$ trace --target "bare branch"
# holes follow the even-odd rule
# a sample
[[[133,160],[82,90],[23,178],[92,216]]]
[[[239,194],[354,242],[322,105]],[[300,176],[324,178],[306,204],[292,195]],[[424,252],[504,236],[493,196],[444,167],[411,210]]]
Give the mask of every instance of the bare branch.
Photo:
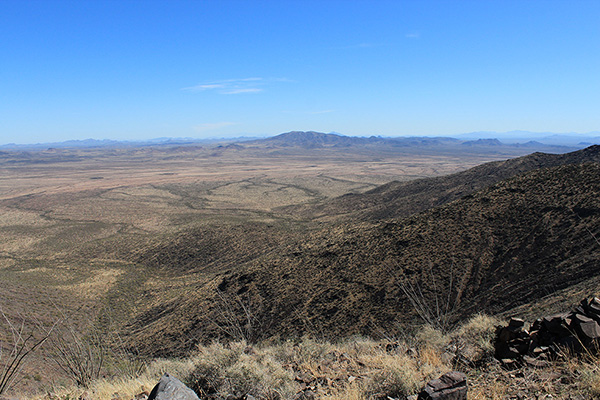
[[[11,353],[4,355],[2,352],[2,343],[0,343],[0,394],[4,393],[21,379],[20,374],[22,368],[30,356],[48,340],[56,325],[55,323],[50,329],[45,329],[40,323],[33,321],[33,326],[29,334],[24,333],[26,328],[25,319],[22,317],[20,325],[15,325],[0,308],[0,312],[3,321],[6,325],[11,335],[11,340],[7,343]]]

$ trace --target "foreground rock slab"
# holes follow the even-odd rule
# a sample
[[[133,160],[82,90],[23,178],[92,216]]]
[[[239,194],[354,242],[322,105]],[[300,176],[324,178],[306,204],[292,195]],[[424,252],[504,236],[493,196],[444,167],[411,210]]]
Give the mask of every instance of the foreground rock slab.
[[[467,384],[466,375],[460,372],[452,371],[441,376],[440,378],[429,381],[422,392],[418,396],[418,400],[467,400]]]
[[[156,386],[152,390],[147,400],[200,400],[196,393],[194,392],[179,380],[171,375],[165,374],[160,379]]]

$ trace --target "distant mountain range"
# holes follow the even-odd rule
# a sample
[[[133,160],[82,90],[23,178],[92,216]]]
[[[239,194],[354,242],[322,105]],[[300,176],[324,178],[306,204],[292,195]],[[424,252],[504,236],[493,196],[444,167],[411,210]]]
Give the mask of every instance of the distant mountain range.
[[[18,144],[12,143],[0,145],[0,150],[45,150],[49,148],[121,148],[151,146],[175,146],[222,143],[239,142],[257,139],[253,137],[221,138],[216,139],[180,138],[162,137],[152,139],[135,141],[103,139],[101,140],[95,139],[71,140],[59,142],[53,142],[29,144]]]
[[[436,151],[470,151],[499,152],[505,150],[513,153],[519,149],[529,152],[541,151],[553,153],[563,153],[583,148],[587,146],[582,144],[574,145],[547,144],[542,142],[530,140],[519,143],[507,143],[495,138],[465,138],[461,139],[449,137],[427,137],[423,136],[405,137],[388,137],[374,136],[366,137],[346,136],[335,133],[323,133],[311,131],[292,131],[268,138],[248,141],[241,143],[244,147],[250,148],[254,147],[269,148],[300,148],[307,149],[330,148],[369,148],[388,151],[398,151],[404,149],[411,151],[415,149],[426,149]]]
[[[530,141],[535,141],[546,144],[553,145],[578,146],[584,147],[593,144],[600,144],[600,131],[595,131],[582,134],[574,132],[563,133],[545,132],[535,132],[517,130],[513,131],[505,132],[480,131],[467,133],[456,135],[457,138],[464,140],[487,139],[498,139],[505,143],[524,143]]]
[[[331,146],[343,146],[374,145],[379,144],[401,146],[439,145],[462,144],[469,146],[496,146],[500,145],[537,146],[544,145],[583,148],[593,144],[600,144],[600,130],[583,134],[579,133],[562,133],[521,131],[499,132],[482,131],[458,134],[454,137],[441,136],[437,137],[419,136],[386,137],[378,136],[346,136],[335,132],[325,133],[310,131],[293,131],[266,138],[246,137],[201,139],[188,137],[180,138],[164,137],[146,140],[126,141],[102,139],[67,140],[69,141],[29,144],[18,144],[12,143],[0,145],[0,150],[44,150],[48,148],[90,148],[189,145],[224,143],[247,143],[252,145],[265,144],[284,147],[297,146],[308,148]]]
[[[295,146],[308,148],[325,147],[342,147],[372,145],[411,146],[420,145],[441,145],[456,144],[463,141],[448,137],[390,137],[372,136],[368,137],[348,136],[335,133],[323,133],[311,131],[292,131],[268,138],[247,142],[248,145],[269,145],[287,147]]]

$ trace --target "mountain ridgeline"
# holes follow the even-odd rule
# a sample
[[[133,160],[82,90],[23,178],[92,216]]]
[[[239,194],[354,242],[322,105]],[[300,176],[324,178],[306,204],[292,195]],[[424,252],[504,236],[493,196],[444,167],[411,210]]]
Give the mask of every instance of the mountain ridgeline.
[[[369,148],[387,149],[397,151],[410,151],[417,148],[422,152],[427,149],[444,152],[469,152],[475,150],[479,152],[492,152],[505,151],[509,152],[519,149],[528,148],[532,150],[564,152],[574,148],[561,145],[550,145],[533,141],[507,144],[495,139],[462,140],[450,137],[424,137],[420,136],[396,137],[383,137],[379,136],[361,137],[348,136],[332,133],[325,133],[310,131],[292,131],[268,138],[242,142],[242,146],[250,148],[256,146],[262,147],[318,149],[323,148],[339,148],[354,149],[358,148],[363,152]]]
[[[500,313],[596,278],[600,271],[600,146],[593,146],[576,152],[560,155],[538,153],[505,161],[488,163],[450,176],[386,184],[363,194],[346,195],[323,203],[281,209],[281,213],[300,220],[318,220],[305,230],[285,231],[283,227],[263,225],[238,230],[223,242],[224,236],[198,230],[181,234],[176,241],[142,251],[134,261],[182,277],[210,267],[212,277],[192,283],[166,303],[140,305],[137,315],[128,325],[129,340],[145,353],[159,355],[183,353],[197,342],[208,341],[216,337],[252,340],[309,336],[332,338],[357,334],[369,335],[394,334],[419,320],[419,315],[406,292],[418,293],[418,300],[432,311],[439,305],[453,322],[477,312]]]
[[[374,219],[399,218],[408,216],[431,208],[440,206],[513,176],[538,169],[570,164],[578,164],[586,162],[600,162],[600,146],[592,146],[582,150],[564,154],[534,153],[528,156],[487,163],[462,172],[446,176],[421,179],[405,182],[391,182],[361,194],[348,194],[323,203],[288,207],[286,211],[312,219],[318,218],[329,219],[342,216],[347,219],[368,221]]]

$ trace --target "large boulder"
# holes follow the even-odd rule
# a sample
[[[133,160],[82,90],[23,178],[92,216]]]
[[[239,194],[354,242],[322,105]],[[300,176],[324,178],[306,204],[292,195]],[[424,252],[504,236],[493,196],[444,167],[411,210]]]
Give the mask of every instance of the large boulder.
[[[189,388],[178,379],[165,373],[160,379],[156,386],[152,390],[147,400],[199,400],[199,397]]]

